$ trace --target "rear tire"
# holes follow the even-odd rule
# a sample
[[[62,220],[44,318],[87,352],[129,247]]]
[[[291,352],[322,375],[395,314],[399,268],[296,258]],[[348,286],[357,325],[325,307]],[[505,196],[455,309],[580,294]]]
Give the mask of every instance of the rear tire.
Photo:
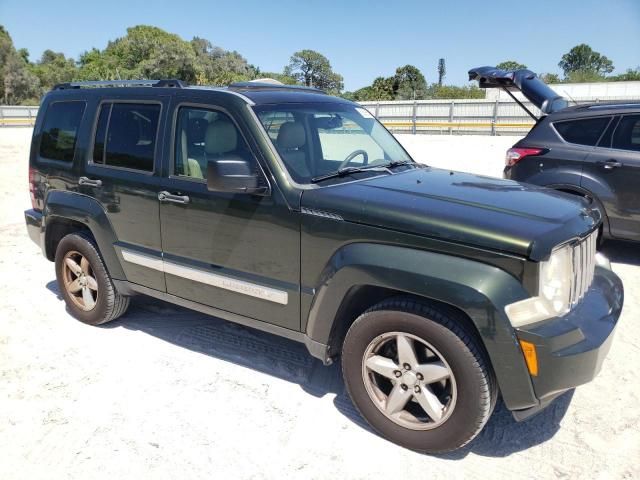
[[[109,275],[94,240],[87,234],[83,232],[76,232],[65,236],[58,244],[55,255],[55,267],[58,286],[67,306],[69,312],[77,319],[89,325],[100,325],[116,319],[125,313],[129,305],[129,297],[121,295],[117,292]]]
[[[497,388],[494,375],[481,342],[456,311],[445,308],[438,308],[406,298],[397,298],[381,302],[358,317],[347,332],[342,351],[342,366],[345,383],[353,403],[370,425],[384,437],[404,447],[426,453],[441,453],[458,449],[472,440],[482,429],[488,420],[496,404]]]

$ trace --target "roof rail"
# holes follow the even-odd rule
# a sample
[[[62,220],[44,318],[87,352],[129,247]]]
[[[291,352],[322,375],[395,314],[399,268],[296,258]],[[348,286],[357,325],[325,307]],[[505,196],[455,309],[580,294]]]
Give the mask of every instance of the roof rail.
[[[323,90],[318,88],[299,85],[276,84],[269,82],[244,81],[242,82],[235,82],[230,84],[228,88],[233,89],[271,89],[294,90],[299,90],[315,92],[320,93],[327,93]]]
[[[159,80],[116,80],[94,81],[85,81],[60,83],[53,86],[51,90],[61,90],[87,88],[126,87],[138,87],[142,86],[147,87],[157,87],[180,88],[184,88],[188,86],[187,83],[177,79],[161,79]]]

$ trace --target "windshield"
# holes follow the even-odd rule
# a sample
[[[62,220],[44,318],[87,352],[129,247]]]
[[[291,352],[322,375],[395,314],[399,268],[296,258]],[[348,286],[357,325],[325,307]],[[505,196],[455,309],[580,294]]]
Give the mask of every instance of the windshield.
[[[341,169],[372,168],[398,162],[408,162],[412,160],[397,141],[366,109],[350,104],[326,103],[308,103],[306,104],[286,104],[264,105],[254,107],[257,115],[293,179],[299,183],[311,183],[313,179],[335,172]]]

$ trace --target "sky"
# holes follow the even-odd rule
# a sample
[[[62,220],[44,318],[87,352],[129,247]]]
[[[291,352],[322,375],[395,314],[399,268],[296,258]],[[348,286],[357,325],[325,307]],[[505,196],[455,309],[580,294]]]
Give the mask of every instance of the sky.
[[[125,35],[127,27],[144,24],[157,26],[188,40],[195,36],[202,37],[223,48],[237,51],[263,71],[281,71],[295,51],[308,48],[319,51],[329,59],[334,70],[344,76],[345,90],[353,90],[370,84],[376,76],[391,76],[399,65],[412,64],[421,69],[428,82],[437,81],[437,59],[445,57],[447,72],[444,83],[462,85],[467,83],[466,72],[471,68],[483,65],[494,65],[505,60],[516,60],[538,73],[562,73],[557,65],[562,55],[578,44],[586,43],[612,60],[618,73],[640,66],[640,0],[532,0],[528,1],[412,0],[381,1],[377,0],[308,1],[276,0],[264,1],[149,0],[145,2],[116,0],[101,2],[67,0],[60,2],[37,0],[0,0],[0,23],[9,31],[17,48],[27,48],[35,61],[47,48],[77,58],[82,52],[93,47],[103,49],[109,40]]]

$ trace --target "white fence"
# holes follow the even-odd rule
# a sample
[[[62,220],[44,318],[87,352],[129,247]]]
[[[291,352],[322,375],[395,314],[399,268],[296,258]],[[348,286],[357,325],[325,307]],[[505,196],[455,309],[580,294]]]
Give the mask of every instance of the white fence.
[[[363,106],[370,110],[384,125],[394,133],[429,134],[460,134],[525,135],[534,124],[534,120],[512,99],[496,98],[498,99],[473,99],[361,102]],[[0,106],[0,126],[33,126],[37,115],[38,107],[14,106]],[[535,115],[539,115],[540,111],[527,100],[522,103]],[[591,98],[574,98],[575,103],[590,103],[598,100]]]
[[[0,127],[5,126],[32,126],[34,125],[38,110],[38,106],[0,106]]]
[[[534,120],[514,100],[498,99],[477,99],[471,100],[462,99],[458,100],[387,101],[375,102],[360,102],[389,129],[395,133],[430,134],[478,134],[501,135],[525,135],[534,124]],[[537,117],[541,111],[528,101],[522,103]],[[576,103],[593,103],[594,99],[574,99]]]
[[[429,100],[412,102],[395,101],[391,102],[363,102],[362,105],[369,109],[391,131],[399,133],[419,133],[494,134],[522,134],[531,128],[533,121],[518,105],[511,101],[463,100]],[[37,115],[38,107],[10,106],[0,106],[0,126],[33,126]],[[537,114],[536,107],[528,106]]]

